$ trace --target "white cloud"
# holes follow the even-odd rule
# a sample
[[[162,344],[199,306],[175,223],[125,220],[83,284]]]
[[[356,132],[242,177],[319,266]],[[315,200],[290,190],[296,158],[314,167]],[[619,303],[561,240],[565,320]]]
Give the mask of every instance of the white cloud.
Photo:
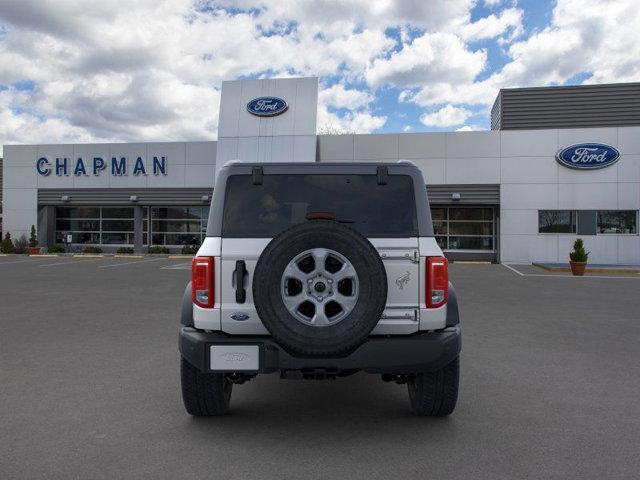
[[[346,89],[343,84],[337,83],[328,88],[324,89],[319,92],[319,103],[336,108],[344,108],[354,110],[365,107],[374,100],[374,96],[367,92],[355,89]]]
[[[401,87],[410,87],[437,82],[453,82],[460,83],[472,81],[484,69],[486,62],[486,50],[471,51],[458,36],[451,33],[426,33],[409,44],[405,45],[401,51],[393,53],[388,59],[380,58],[373,61],[372,66],[366,71],[366,79],[371,86],[379,86],[383,84],[390,84]]]
[[[410,125],[405,125],[402,127],[402,131],[406,133],[407,132],[409,132],[413,130],[413,127]]]
[[[435,112],[427,114],[427,113],[421,115],[420,120],[425,126],[444,127],[448,127],[463,124],[472,114],[472,112],[464,108],[456,107],[452,105],[446,105],[446,106]]]
[[[476,125],[466,125],[457,129],[456,128],[456,132],[464,132],[479,131],[484,130],[484,129]]]
[[[469,23],[459,30],[460,36],[466,40],[478,40],[494,38],[509,32],[508,40],[512,40],[521,35],[524,31],[522,22],[523,14],[522,9],[510,8],[501,11],[499,15],[492,14],[473,23]]]

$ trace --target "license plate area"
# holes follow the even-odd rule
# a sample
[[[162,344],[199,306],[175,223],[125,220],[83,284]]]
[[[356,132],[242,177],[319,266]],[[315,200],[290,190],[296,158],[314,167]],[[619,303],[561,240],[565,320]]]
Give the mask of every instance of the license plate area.
[[[259,365],[260,350],[258,345],[212,345],[210,348],[210,371],[217,371],[232,372],[239,371],[259,371]]]

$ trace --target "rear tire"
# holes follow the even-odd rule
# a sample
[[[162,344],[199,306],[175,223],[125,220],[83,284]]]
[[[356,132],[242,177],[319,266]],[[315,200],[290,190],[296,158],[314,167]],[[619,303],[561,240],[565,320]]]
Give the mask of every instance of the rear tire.
[[[426,416],[445,416],[451,414],[454,410],[457,402],[459,381],[459,356],[456,359],[444,367],[434,372],[427,372],[416,374],[408,383],[408,390],[411,408],[415,415]]]
[[[233,384],[221,373],[203,373],[181,357],[181,375],[182,395],[185,408],[190,415],[197,416],[210,416],[223,415],[228,411]]]

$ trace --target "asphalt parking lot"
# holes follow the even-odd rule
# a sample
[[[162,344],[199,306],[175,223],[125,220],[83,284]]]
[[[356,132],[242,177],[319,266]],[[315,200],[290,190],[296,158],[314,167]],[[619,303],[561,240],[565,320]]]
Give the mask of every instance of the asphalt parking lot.
[[[261,377],[234,389],[230,416],[197,420],[185,414],[180,397],[177,334],[179,300],[189,275],[188,261],[163,258],[127,259],[101,258],[32,258],[11,256],[0,258],[0,478],[106,478],[257,478],[261,479],[338,478],[471,478],[475,479],[568,478],[638,478],[640,459],[640,275],[573,278],[562,274],[550,275],[532,267],[514,266],[521,275],[501,265],[451,265],[451,272],[461,304],[464,335],[459,406],[451,418],[416,418],[409,413],[406,387],[381,382],[379,378],[362,374],[333,381],[281,381],[274,375]]]

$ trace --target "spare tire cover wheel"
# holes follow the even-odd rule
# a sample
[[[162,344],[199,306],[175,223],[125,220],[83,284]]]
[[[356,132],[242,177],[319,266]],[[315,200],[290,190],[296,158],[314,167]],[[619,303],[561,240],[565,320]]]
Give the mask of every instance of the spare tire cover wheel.
[[[380,319],[386,303],[387,291],[387,280],[384,266],[377,251],[369,241],[353,229],[337,222],[328,220],[313,220],[290,228],[273,239],[267,246],[260,257],[255,269],[253,281],[253,296],[257,312],[264,325],[279,344],[289,351],[304,355],[339,355],[353,350],[365,340]]]

